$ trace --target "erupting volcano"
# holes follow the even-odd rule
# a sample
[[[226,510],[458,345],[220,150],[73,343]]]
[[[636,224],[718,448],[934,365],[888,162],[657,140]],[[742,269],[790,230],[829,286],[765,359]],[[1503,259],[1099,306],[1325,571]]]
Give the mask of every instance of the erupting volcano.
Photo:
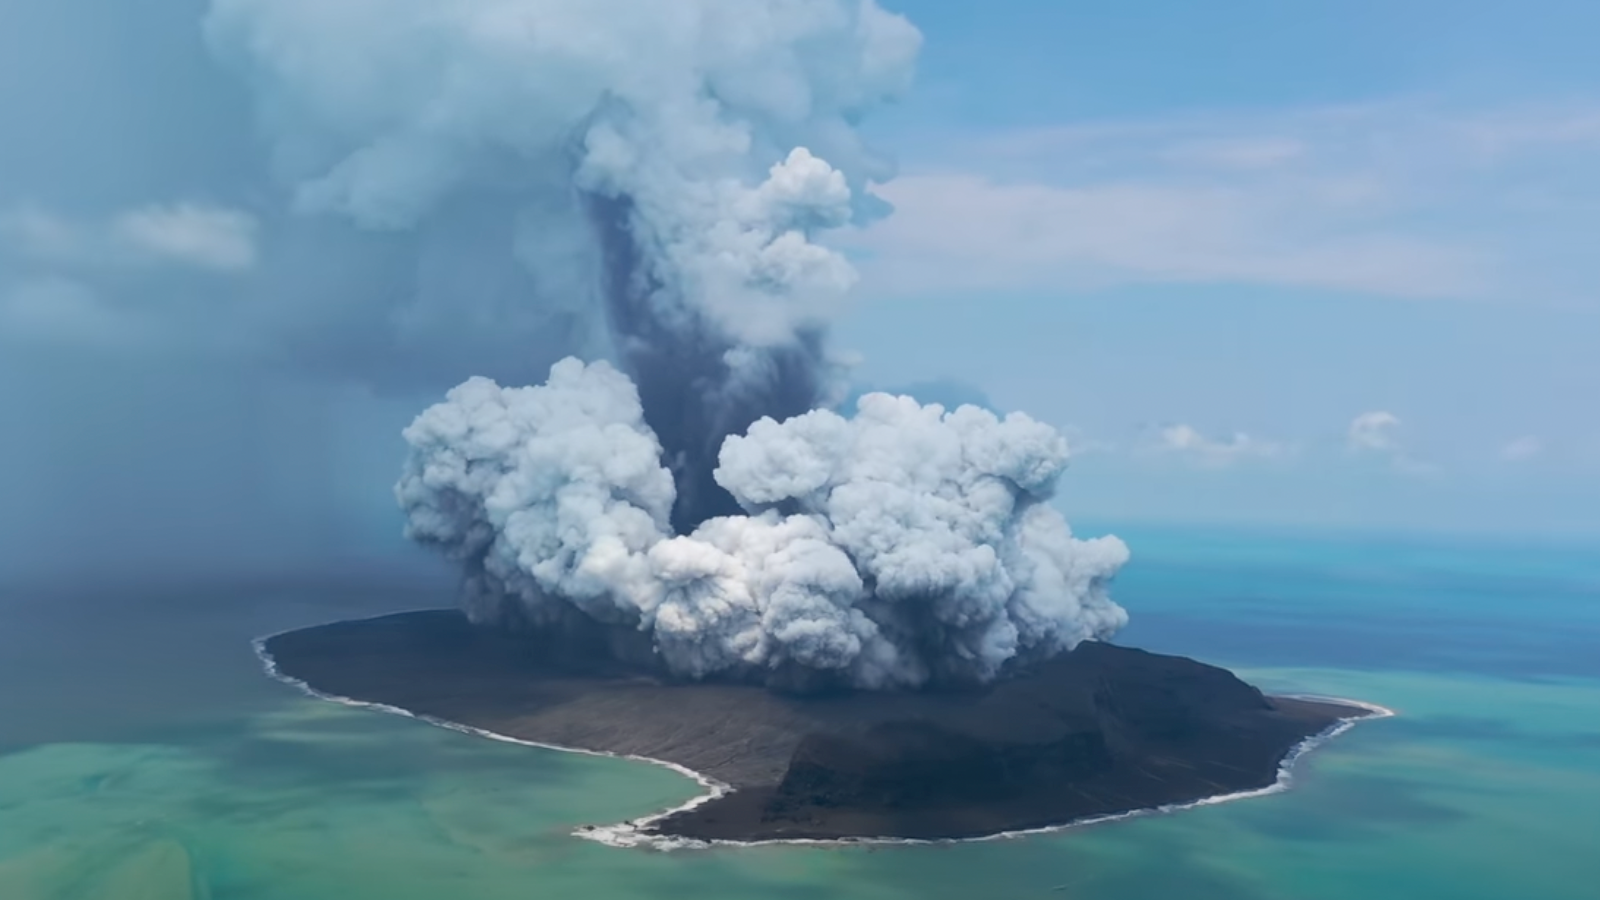
[[[826,237],[889,212],[871,191],[893,168],[863,143],[858,123],[909,86],[920,34],[870,0],[387,0],[213,0],[209,36],[259,93],[263,124],[304,213],[349,216],[368,227],[447,234],[458,220],[499,223],[500,252],[525,270],[526,295],[501,314],[511,328],[567,336],[569,353],[534,387],[469,377],[405,430],[411,452],[396,490],[411,537],[461,566],[461,615],[420,614],[283,634],[263,647],[280,672],[324,691],[546,743],[675,761],[739,790],[659,826],[690,837],[969,836],[1191,800],[1274,784],[1281,759],[1302,740],[1358,710],[1268,698],[1219,669],[1104,645],[1127,621],[1108,588],[1129,552],[1117,538],[1076,539],[1052,499],[1069,451],[1057,431],[1033,419],[874,393],[841,410],[849,369],[829,348],[828,328],[856,278],[852,263]]]

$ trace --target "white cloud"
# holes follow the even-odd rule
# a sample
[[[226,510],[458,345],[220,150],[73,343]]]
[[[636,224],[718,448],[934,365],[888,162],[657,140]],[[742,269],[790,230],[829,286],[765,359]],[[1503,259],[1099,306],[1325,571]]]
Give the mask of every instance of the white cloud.
[[[1291,137],[1265,136],[1261,137],[1219,138],[1200,138],[1175,144],[1165,155],[1174,162],[1229,169],[1262,171],[1279,167],[1306,156],[1312,150],[1305,141]]]
[[[1600,145],[1600,106],[1457,111],[1411,100],[1358,106],[1233,115],[1217,114],[1027,130],[994,137],[924,140],[927,157],[908,160],[906,176],[876,188],[898,213],[842,240],[859,255],[869,293],[912,294],[965,290],[1090,288],[1132,283],[1229,283],[1332,290],[1408,298],[1526,298],[1591,302],[1600,297],[1600,275],[1569,237],[1600,200],[1593,158]]]
[[[247,213],[222,207],[188,203],[151,205],[119,212],[102,219],[75,219],[35,207],[22,207],[0,212],[0,249],[37,263],[70,267],[173,266],[223,272],[237,272],[254,267],[257,257],[257,221]]]
[[[1357,451],[1396,452],[1399,448],[1396,433],[1402,422],[1395,414],[1385,411],[1373,411],[1360,414],[1353,419],[1348,428],[1347,435],[1348,447]]]
[[[1481,254],[1445,243],[1392,231],[1316,236],[1293,224],[1296,214],[1314,218],[1319,207],[1347,203],[1338,185],[1309,186],[1301,193],[1267,198],[1236,187],[1217,185],[1158,185],[1127,182],[1065,187],[1033,183],[1009,184],[970,174],[947,173],[904,177],[879,188],[878,193],[896,207],[896,215],[845,239],[849,247],[866,255],[861,264],[871,290],[893,293],[1051,287],[1092,287],[1121,283],[1260,283],[1416,297],[1467,296],[1478,292],[1488,275],[1480,271]]]
[[[191,204],[178,204],[165,206],[151,206],[126,212],[116,217],[110,228],[115,242],[145,257],[221,271],[250,269],[256,262],[256,221],[252,216],[235,210]]]
[[[1545,446],[1544,442],[1537,436],[1529,435],[1512,440],[1501,448],[1500,455],[1502,459],[1514,462],[1528,460],[1543,453]]]
[[[1600,148],[1600,110],[1592,107],[1547,107],[1540,108],[1500,110],[1462,118],[1454,123],[1453,131],[1480,159],[1499,160],[1532,150],[1556,147],[1573,147],[1590,150]]]
[[[1193,427],[1185,424],[1176,424],[1162,427],[1156,435],[1156,446],[1161,451],[1184,455],[1208,466],[1224,466],[1248,458],[1264,459],[1281,457],[1287,454],[1288,448],[1280,443],[1262,440],[1241,432],[1219,439],[1209,437]]]
[[[1347,448],[1353,453],[1382,456],[1395,471],[1410,475],[1426,476],[1439,474],[1439,468],[1434,464],[1413,456],[1402,444],[1399,433],[1403,424],[1401,419],[1391,412],[1378,410],[1363,413],[1355,417],[1348,426],[1346,438]]]

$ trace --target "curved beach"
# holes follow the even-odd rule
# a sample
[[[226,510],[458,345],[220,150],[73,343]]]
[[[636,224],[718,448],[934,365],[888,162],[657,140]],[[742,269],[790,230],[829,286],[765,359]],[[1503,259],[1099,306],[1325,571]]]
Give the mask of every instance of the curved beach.
[[[1394,714],[1378,705],[1325,697],[1267,697],[1223,670],[1185,659],[1098,644],[987,689],[956,694],[860,694],[821,698],[783,697],[749,686],[669,683],[617,663],[554,667],[541,664],[521,639],[469,627],[457,612],[429,610],[334,623],[259,638],[253,643],[269,674],[321,699],[417,718],[435,725],[508,743],[649,762],[691,777],[706,790],[684,805],[626,823],[578,829],[575,835],[609,844],[666,849],[720,844],[937,842],[992,839],[1044,832],[1274,793],[1287,788],[1297,759],[1360,720]]]

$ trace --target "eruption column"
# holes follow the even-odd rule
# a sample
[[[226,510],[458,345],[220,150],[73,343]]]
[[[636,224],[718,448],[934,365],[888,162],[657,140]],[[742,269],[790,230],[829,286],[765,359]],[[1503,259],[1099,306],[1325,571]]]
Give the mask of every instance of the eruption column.
[[[827,229],[865,222],[886,210],[868,189],[893,171],[861,142],[855,124],[909,86],[921,35],[906,21],[866,0],[212,0],[206,30],[215,52],[247,78],[298,215],[346,217],[363,228],[423,234],[431,272],[456,272],[461,216],[514,225],[503,250],[529,273],[525,296],[463,299],[463,310],[515,310],[519,333],[547,320],[538,336],[602,334],[601,346],[570,349],[615,363],[560,362],[541,387],[502,387],[482,377],[465,381],[405,432],[412,451],[397,490],[413,538],[439,548],[464,567],[466,611],[477,621],[545,627],[592,626],[647,637],[665,665],[684,675],[749,678],[797,686],[844,684],[872,687],[989,680],[1014,663],[1112,633],[1125,619],[1104,588],[1127,552],[1116,540],[1077,542],[1048,501],[1067,454],[1063,440],[1038,422],[878,395],[864,398],[854,419],[821,410],[838,398],[841,376],[826,349],[827,328],[856,277],[848,261],[816,239]]]

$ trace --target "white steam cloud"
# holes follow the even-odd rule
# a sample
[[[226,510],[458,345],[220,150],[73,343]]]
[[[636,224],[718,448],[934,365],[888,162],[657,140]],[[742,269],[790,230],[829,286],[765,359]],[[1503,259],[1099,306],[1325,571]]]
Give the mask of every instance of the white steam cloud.
[[[672,536],[668,518],[676,490],[632,384],[609,364],[566,360],[554,367],[545,386],[507,389],[474,378],[421,415],[405,434],[413,451],[397,490],[413,538],[438,547],[468,568],[468,615],[485,624],[553,624],[575,609],[596,622],[645,630],[668,668],[683,675],[753,677],[788,685],[841,684],[874,688],[991,680],[1010,662],[1037,659],[1116,632],[1127,620],[1105,591],[1128,552],[1116,538],[1078,541],[1048,501],[1067,460],[1067,444],[1054,430],[1017,413],[1001,419],[971,405],[952,411],[885,394],[867,394],[852,419],[820,409],[781,423],[765,418],[723,445],[714,477],[748,512],[707,520],[687,536]]]
[[[1000,420],[971,407],[949,412],[882,395],[865,398],[853,420],[820,410],[840,397],[839,365],[826,349],[826,330],[856,277],[850,263],[817,235],[885,211],[869,189],[893,168],[863,144],[855,124],[910,86],[921,35],[905,20],[866,0],[212,0],[206,29],[214,50],[252,83],[276,165],[303,215],[344,217],[368,229],[426,233],[448,249],[463,234],[505,236],[502,254],[526,268],[530,290],[504,318],[522,334],[593,332],[596,346],[577,348],[613,363],[560,362],[542,387],[505,389],[486,379],[468,380],[405,432],[413,451],[397,491],[414,538],[442,549],[466,569],[465,607],[476,621],[546,628],[590,624],[643,636],[671,670],[687,675],[881,687],[994,678],[1008,662],[1049,654],[1116,630],[1125,617],[1105,596],[1105,583],[1126,555],[1119,541],[1076,542],[1047,501],[1067,454],[1056,433],[1019,415]],[[446,329],[484,309],[469,296],[439,310],[408,310],[412,330]]]

